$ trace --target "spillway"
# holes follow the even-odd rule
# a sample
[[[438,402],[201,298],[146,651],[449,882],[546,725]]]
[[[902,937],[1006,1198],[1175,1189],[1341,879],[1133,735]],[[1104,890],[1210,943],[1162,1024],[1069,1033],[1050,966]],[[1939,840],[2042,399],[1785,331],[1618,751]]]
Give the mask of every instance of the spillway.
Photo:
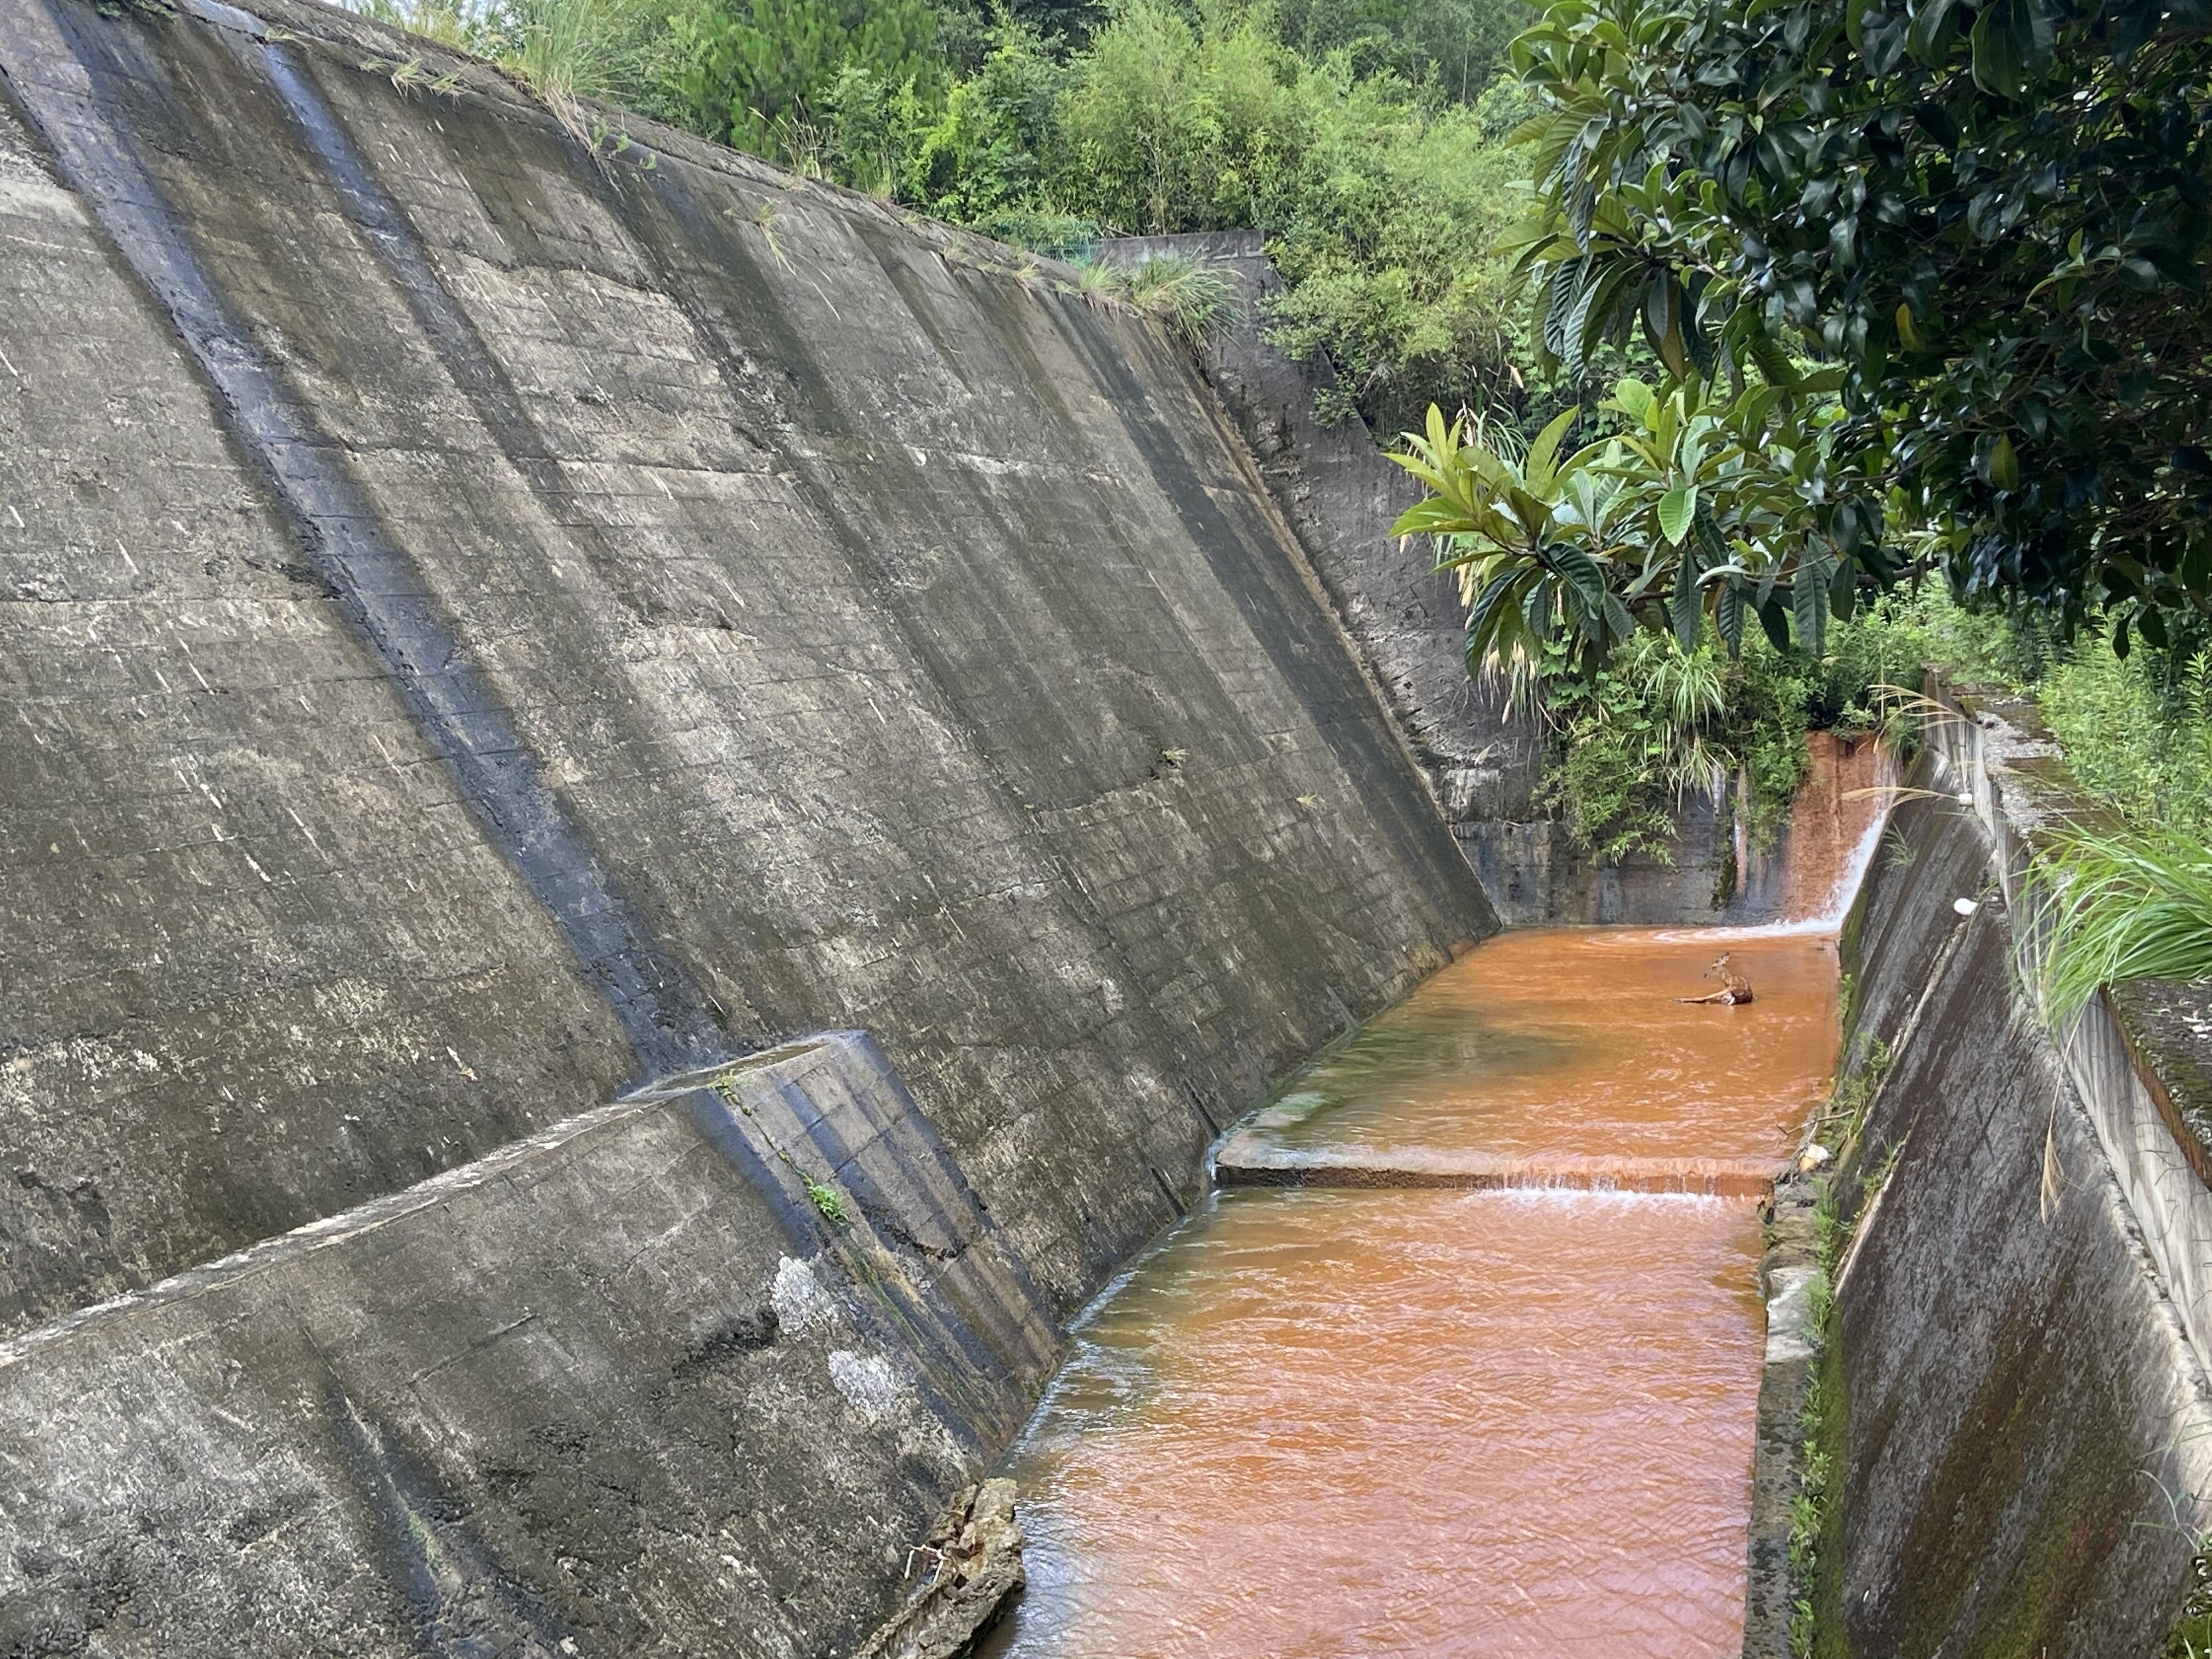
[[[1023,1659],[1159,1659],[1249,1654],[1721,1656],[1741,1646],[1753,1448],[1763,1342],[1754,1183],[1725,1180],[1728,1170],[1772,1174],[1826,1090],[1836,1059],[1836,950],[1823,934],[1551,929],[1505,935],[1473,951],[1297,1079],[1219,1156],[1226,1187],[1093,1310],[1014,1460],[1029,1535],[1029,1588],[994,1650]],[[1747,1006],[1686,1006],[1722,948],[1756,989]]]

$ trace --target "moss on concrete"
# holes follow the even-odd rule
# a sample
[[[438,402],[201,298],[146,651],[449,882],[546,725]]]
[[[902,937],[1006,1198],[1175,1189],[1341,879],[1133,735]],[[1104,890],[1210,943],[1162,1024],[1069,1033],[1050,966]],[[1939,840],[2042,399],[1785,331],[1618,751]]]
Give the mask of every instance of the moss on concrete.
[[[1922,1488],[1904,1547],[1913,1565],[1914,1594],[1904,1609],[1896,1659],[1920,1659],[1940,1650],[1969,1659],[2007,1659],[2070,1647],[2069,1632],[2118,1544],[2143,1510],[2144,1490],[2132,1426],[2106,1408],[2098,1393],[2077,1389],[2062,1373],[2075,1358],[2045,1328],[2047,1307],[2073,1304],[2075,1287],[2062,1279],[2044,1305],[2024,1299],[2009,1308],[1996,1328],[1996,1346],[1961,1420]],[[2049,1415],[2059,1400],[2067,1402],[2066,1433],[2054,1438]]]

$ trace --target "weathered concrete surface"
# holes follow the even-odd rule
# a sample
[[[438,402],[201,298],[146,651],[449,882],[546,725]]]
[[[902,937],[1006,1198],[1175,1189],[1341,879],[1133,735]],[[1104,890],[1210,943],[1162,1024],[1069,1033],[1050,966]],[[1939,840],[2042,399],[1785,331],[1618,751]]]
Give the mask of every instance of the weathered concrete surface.
[[[1218,1149],[1214,1156],[1214,1177],[1220,1185],[1374,1188],[1560,1188],[1765,1198],[1789,1166],[1757,1159],[1717,1158],[1645,1158],[1561,1154],[1522,1156],[1413,1148],[1387,1152],[1293,1148],[1279,1146],[1264,1127],[1240,1131]]]
[[[1009,1601],[1027,1583],[1022,1553],[1025,1540],[1015,1511],[1015,1482],[1002,1477],[964,1492],[913,1554],[910,1565],[918,1582],[907,1604],[870,1638],[854,1659],[963,1659],[994,1626]]]
[[[811,1654],[850,1647],[873,1622],[872,1584],[890,1583],[948,1487],[1021,1421],[1027,1379],[1055,1347],[1048,1313],[872,1043],[841,1033],[718,1072],[706,1083],[594,1111],[403,1194],[0,1344],[0,1651],[25,1654]],[[805,1179],[837,1195],[839,1220],[810,1200]]]
[[[1894,1059],[1838,1183],[1857,1232],[1838,1271],[1833,1349],[1823,1364],[1824,1410],[1839,1415],[1839,1521],[1826,1538],[1815,1590],[1821,1653],[1892,1656],[2160,1655],[2189,1587],[2203,1493],[2212,1490],[2212,1413],[2191,1326],[2204,1260],[2191,1243],[2205,1193],[2179,1180],[2187,1166],[2168,1133],[2161,1153],[2143,1126],[2140,1079],[2094,1036],[2055,1046],[2031,1017],[2020,988],[2016,919],[2027,798],[2019,763],[2048,756],[2001,721],[1969,716],[1936,724],[1896,817],[1899,855],[1877,860],[1844,942],[1855,994],[1847,1065],[1866,1065],[1878,1044]]]
[[[1358,420],[1325,428],[1315,417],[1315,394],[1336,379],[1327,357],[1296,363],[1263,338],[1263,302],[1284,285],[1256,231],[1115,239],[1103,245],[1101,258],[1129,264],[1164,252],[1212,263],[1236,282],[1240,309],[1208,349],[1206,368],[1258,461],[1261,472],[1311,559],[1343,623],[1358,643],[1458,842],[1499,916],[1510,925],[1762,923],[1784,915],[1790,894],[1790,830],[1764,849],[1742,843],[1730,808],[1699,797],[1683,803],[1675,842],[1666,858],[1639,853],[1613,865],[1596,862],[1540,800],[1546,738],[1535,716],[1508,712],[1503,684],[1471,678],[1465,667],[1465,610],[1454,577],[1435,572],[1427,543],[1399,544],[1389,529],[1419,490]]]
[[[1199,373],[1156,327],[1085,305],[944,230],[656,130],[617,155],[480,66],[301,0],[108,18],[85,0],[23,0],[0,22],[0,1327],[24,1346],[0,1371],[0,1628],[27,1648],[177,1653],[465,1650],[823,1652],[873,1626],[908,1545],[975,1468],[1050,1358],[1036,1340],[1196,1191],[1204,1146],[1274,1078],[1496,923],[1309,568]],[[867,1029],[927,1116],[916,1141],[864,1102],[792,1115],[758,1145],[685,1092],[531,1152],[548,1164],[421,1205],[430,1182],[645,1085],[827,1027]],[[912,1268],[896,1328],[867,1327],[872,1255],[825,1257],[822,1214],[781,1156],[847,1146],[855,1228]],[[769,1341],[754,1316],[790,1260],[811,1263],[849,1333]],[[343,1243],[275,1253],[86,1319],[78,1310],[339,1215]]]
[[[1792,1171],[1778,1181],[1760,1207],[1764,1230],[1759,1289],[1766,1309],[1747,1543],[1744,1659],[1794,1659],[1789,1636],[1796,1593],[1790,1558],[1796,1501],[1802,1488],[1802,1423],[1820,1333],[1815,1324],[1813,1289],[1820,1273],[1814,1211],[1820,1178]]]
[[[447,1167],[611,1095],[633,1065],[617,1027],[508,862],[475,826],[395,694],[228,438],[165,320],[116,262],[81,199],[61,186],[9,108],[0,103],[0,672],[9,716],[0,726],[0,1331],[116,1291]]]
[[[1455,578],[1434,573],[1426,544],[1402,546],[1389,535],[1395,519],[1420,493],[1408,476],[1385,458],[1360,420],[1324,428],[1315,417],[1315,395],[1336,379],[1328,359],[1294,363],[1263,338],[1263,303],[1284,287],[1258,232],[1243,231],[1115,240],[1103,245],[1102,258],[1133,264],[1157,252],[1202,259],[1231,277],[1238,289],[1238,316],[1216,337],[1206,364],[1283,510],[1312,559],[1345,624],[1360,643],[1451,824],[1465,844],[1476,823],[1539,817],[1532,799],[1540,779],[1541,738],[1534,720],[1508,715],[1499,686],[1479,684],[1466,671],[1464,614]],[[1481,872],[1502,915],[1515,921],[1543,920],[1542,876],[1530,870],[1527,895],[1498,869]]]
[[[1156,330],[948,260],[890,212],[671,138],[655,167],[587,156],[549,115],[481,70],[461,94],[404,96],[359,62],[402,44],[350,18],[275,6],[272,18],[343,43],[270,45],[193,20],[116,19],[60,0],[10,10],[0,43],[17,97],[83,76],[185,254],[305,428],[522,741],[580,839],[740,1052],[764,1036],[839,1022],[876,1029],[1064,1297],[1171,1213],[1146,1165],[1188,1188],[1199,1146],[1275,1071],[1491,921],[1201,385]],[[11,419],[4,522],[15,690],[9,870],[27,889],[6,951],[20,1164],[55,1192],[38,1232],[97,1282],[14,1291],[27,1318],[356,1200],[601,1097],[638,1064],[443,764],[318,568],[113,249],[15,125],[9,129]],[[343,143],[392,222],[377,235],[322,151]],[[338,129],[314,137],[273,80],[280,64]],[[434,1016],[403,1022],[435,979]]]

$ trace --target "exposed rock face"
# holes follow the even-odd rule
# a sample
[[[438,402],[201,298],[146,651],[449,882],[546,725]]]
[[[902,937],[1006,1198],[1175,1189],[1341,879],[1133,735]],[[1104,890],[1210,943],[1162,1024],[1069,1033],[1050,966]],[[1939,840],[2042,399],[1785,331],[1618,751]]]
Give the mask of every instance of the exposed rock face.
[[[1276,1076],[1496,924],[1347,640],[1203,378],[1156,327],[1087,306],[972,240],[664,132],[596,144],[487,69],[303,0],[107,16],[87,0],[22,0],[0,15],[0,1650],[378,1655],[439,1651],[809,1655],[853,1644],[878,1623],[907,1547],[1020,1419],[1062,1317],[1196,1193],[1204,1146]],[[790,1091],[742,1118],[704,1079],[795,1035],[869,1032],[766,1061]]]
[[[1665,858],[1639,853],[1612,866],[1594,861],[1542,800],[1543,734],[1534,716],[1508,710],[1503,684],[1471,679],[1465,666],[1464,609],[1455,577],[1435,573],[1427,544],[1393,541],[1389,529],[1419,490],[1358,419],[1325,428],[1315,418],[1315,393],[1336,380],[1328,360],[1294,363],[1262,337],[1264,301],[1284,286],[1257,232],[1240,231],[1113,240],[1103,257],[1129,264],[1166,252],[1213,263],[1237,283],[1241,312],[1209,349],[1206,368],[1251,447],[1263,476],[1363,653],[1457,841],[1500,917],[1510,924],[1747,924],[1826,913],[1802,909],[1799,880],[1806,867],[1832,870],[1836,823],[1869,820],[1871,803],[1838,811],[1830,782],[1855,771],[1851,761],[1814,775],[1775,847],[1747,846],[1728,805],[1694,796],[1680,805],[1677,835]],[[1792,844],[1799,817],[1814,830],[1809,859]],[[1814,735],[1816,763],[1834,761],[1823,733]]]

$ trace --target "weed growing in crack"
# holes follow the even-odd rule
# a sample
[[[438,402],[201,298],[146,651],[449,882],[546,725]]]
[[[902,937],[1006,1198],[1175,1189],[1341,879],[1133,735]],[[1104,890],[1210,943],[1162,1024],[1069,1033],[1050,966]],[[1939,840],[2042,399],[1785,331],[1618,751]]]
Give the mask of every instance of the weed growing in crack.
[[[842,1227],[849,1224],[850,1218],[837,1191],[828,1185],[802,1175],[801,1178],[810,1199],[824,1219],[834,1226]]]

